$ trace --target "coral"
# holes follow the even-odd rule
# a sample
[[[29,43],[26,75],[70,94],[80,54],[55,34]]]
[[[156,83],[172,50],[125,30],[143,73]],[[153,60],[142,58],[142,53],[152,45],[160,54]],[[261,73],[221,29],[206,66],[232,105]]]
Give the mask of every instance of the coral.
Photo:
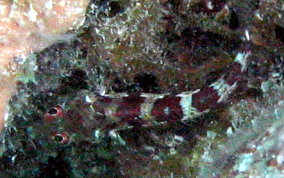
[[[280,85],[274,84],[270,91],[265,94],[264,98],[257,102],[240,102],[231,108],[232,122],[232,127],[228,128],[224,141],[219,141],[217,145],[212,141],[211,149],[206,150],[202,158],[201,168],[199,174],[201,177],[222,175],[233,176],[270,176],[277,177],[282,175],[282,156],[283,158],[282,151],[283,120],[284,116],[283,109],[283,95],[282,97],[283,88],[282,84]],[[234,124],[238,122],[240,124]]]
[[[283,154],[282,145],[282,102],[283,59],[282,18],[280,14],[283,1],[249,1],[234,0],[230,1],[184,0],[167,1],[118,0],[114,1],[99,0],[91,2],[84,25],[77,31],[78,37],[66,42],[61,42],[32,55],[29,60],[35,62],[25,65],[23,71],[18,77],[20,81],[17,86],[18,94],[12,99],[9,120],[2,142],[0,172],[1,177],[17,176],[22,177],[99,177],[129,177],[134,176],[157,177],[195,177],[269,175],[281,175]],[[114,97],[105,99],[106,103],[127,95],[141,96],[136,93],[150,92],[153,97],[165,93],[177,94],[186,91],[206,88],[210,85],[223,91],[232,91],[230,97],[221,97],[224,103],[190,121],[178,121],[144,127],[140,125],[132,127],[117,121],[110,108],[108,113],[98,112],[103,106],[98,107],[94,105],[97,96],[109,96]],[[208,99],[217,93],[212,91],[203,93],[193,104],[216,105],[216,98]],[[218,84],[225,80],[232,84],[234,80],[240,81],[235,91]],[[126,108],[139,104],[140,100],[129,99],[130,104],[122,105]],[[242,64],[241,69],[235,65],[230,69],[234,60]]]
[[[28,54],[32,52],[36,52],[46,48],[47,47],[56,42],[70,39],[72,35],[62,35],[68,30],[76,29],[83,22],[88,0],[79,1],[67,0],[60,1],[56,0],[33,1],[21,0],[16,1],[4,0],[0,2],[1,13],[0,16],[1,17],[0,22],[1,26],[0,33],[1,44],[0,45],[0,71],[1,69],[0,80],[2,85],[0,91],[1,98],[0,103],[0,131],[2,129],[5,110],[12,94],[14,94],[15,82],[15,76],[24,62]]]

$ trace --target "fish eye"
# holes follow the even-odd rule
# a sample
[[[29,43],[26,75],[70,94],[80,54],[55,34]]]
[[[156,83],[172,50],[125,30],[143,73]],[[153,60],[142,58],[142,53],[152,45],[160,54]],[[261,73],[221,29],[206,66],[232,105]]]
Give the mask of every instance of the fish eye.
[[[69,135],[65,132],[61,133],[55,133],[52,138],[55,142],[61,144],[65,144],[69,143]]]
[[[62,135],[58,134],[59,135],[54,136],[54,140],[57,142],[62,142],[63,140],[63,139]]]
[[[46,113],[52,116],[61,116],[62,112],[62,108],[59,106],[52,108]]]
[[[55,120],[55,118],[62,117],[63,115],[63,109],[59,106],[52,108],[46,113],[44,117],[45,121],[51,122]]]
[[[56,115],[58,112],[58,108],[53,108],[49,110],[48,113],[48,114],[52,115]]]

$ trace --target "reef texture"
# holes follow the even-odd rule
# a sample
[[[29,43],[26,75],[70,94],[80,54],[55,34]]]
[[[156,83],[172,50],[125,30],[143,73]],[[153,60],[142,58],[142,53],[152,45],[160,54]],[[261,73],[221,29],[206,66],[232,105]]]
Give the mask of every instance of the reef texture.
[[[251,176],[268,177],[282,177],[284,153],[283,146],[284,133],[283,126],[284,113],[283,94],[283,72],[284,20],[282,16],[284,4],[282,1],[254,0],[249,1],[239,0],[155,0],[97,0],[90,3],[84,25],[76,31],[78,37],[66,42],[60,42],[42,51],[28,56],[18,77],[17,94],[10,102],[9,122],[4,130],[1,148],[0,176],[5,177],[100,177],[245,177]]]
[[[14,93],[15,83],[16,85],[15,77],[20,69],[25,60],[27,55],[32,52],[36,52],[44,49],[54,43],[60,41],[69,41],[72,35],[62,35],[68,30],[76,29],[79,25],[83,23],[87,6],[89,1],[87,0],[76,1],[72,0],[43,0],[39,1],[27,0],[1,0],[0,5],[0,81],[0,128],[2,131],[4,115],[5,115],[8,102]]]

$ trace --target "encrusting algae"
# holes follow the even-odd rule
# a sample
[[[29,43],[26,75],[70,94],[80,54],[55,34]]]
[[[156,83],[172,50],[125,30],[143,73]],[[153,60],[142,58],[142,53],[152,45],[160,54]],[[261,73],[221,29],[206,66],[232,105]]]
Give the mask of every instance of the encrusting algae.
[[[39,1],[35,0],[0,0],[0,72],[0,97],[0,130],[2,129],[4,122],[4,116],[6,112],[8,103],[12,95],[14,94],[16,81],[15,76],[24,60],[27,55],[32,52],[36,52],[44,49],[54,43],[58,41],[66,40],[66,37],[71,37],[72,35],[62,36],[66,31],[75,29],[81,25],[84,21],[86,9],[89,2],[88,0],[43,0]]]

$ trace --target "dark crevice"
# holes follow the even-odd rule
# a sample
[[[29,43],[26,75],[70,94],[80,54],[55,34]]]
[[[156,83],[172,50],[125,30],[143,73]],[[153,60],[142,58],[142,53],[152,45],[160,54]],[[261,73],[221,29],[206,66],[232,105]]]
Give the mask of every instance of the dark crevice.
[[[230,9],[231,11],[231,13],[229,21],[229,28],[233,30],[237,29],[239,26],[239,21],[237,13],[234,11],[236,10]]]
[[[284,28],[282,26],[276,25],[275,28],[275,35],[276,39],[282,42],[283,44],[284,42]]]

